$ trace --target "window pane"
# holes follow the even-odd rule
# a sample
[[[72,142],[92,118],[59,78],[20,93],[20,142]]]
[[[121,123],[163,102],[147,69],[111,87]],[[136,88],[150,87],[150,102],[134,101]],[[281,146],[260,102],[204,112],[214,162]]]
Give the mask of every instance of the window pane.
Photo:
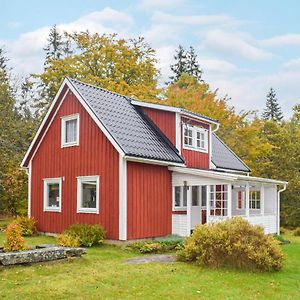
[[[59,207],[60,196],[59,193],[59,185],[58,183],[54,183],[52,184],[48,184],[48,201],[47,206],[50,207]]]
[[[201,186],[201,204],[202,206],[206,206],[207,198],[207,191],[206,186]]]
[[[77,138],[77,119],[73,119],[75,120],[70,120],[66,121],[65,125],[66,131],[66,143],[76,142]]]
[[[175,187],[175,204],[174,202],[175,207],[179,207],[180,205],[181,191],[181,187],[177,187],[179,186]]]
[[[192,206],[199,206],[199,186],[192,186]]]
[[[82,183],[82,208],[96,208],[96,182],[84,182],[86,183]]]
[[[183,202],[182,206],[185,207],[187,206],[187,187],[183,187]]]

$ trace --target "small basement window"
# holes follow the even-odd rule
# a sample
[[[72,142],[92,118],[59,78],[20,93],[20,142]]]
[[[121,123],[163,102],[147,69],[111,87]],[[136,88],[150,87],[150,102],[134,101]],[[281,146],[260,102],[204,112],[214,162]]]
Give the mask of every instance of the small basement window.
[[[82,177],[78,177],[77,180],[77,213],[99,213],[99,176],[86,176]]]
[[[61,205],[62,185],[62,178],[51,178],[47,179],[44,179],[44,211],[57,212],[61,212]]]
[[[62,143],[62,147],[76,146],[79,145],[79,114],[74,114],[76,115],[71,115],[62,117],[62,123],[61,127],[62,129],[61,133]]]

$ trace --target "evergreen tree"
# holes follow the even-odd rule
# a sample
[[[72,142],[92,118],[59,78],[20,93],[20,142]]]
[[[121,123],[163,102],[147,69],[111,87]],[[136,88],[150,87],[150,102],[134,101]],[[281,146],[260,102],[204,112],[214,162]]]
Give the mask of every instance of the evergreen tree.
[[[174,56],[175,62],[174,64],[170,66],[172,72],[175,74],[169,77],[171,81],[168,83],[172,84],[176,83],[183,74],[186,74],[195,78],[200,82],[202,81],[201,76],[202,78],[202,73],[203,73],[200,67],[200,65],[197,59],[197,56],[193,47],[191,45],[188,51],[186,51],[180,44],[179,47]]]
[[[50,32],[47,40],[48,44],[42,49],[46,52],[46,57],[45,64],[47,64],[50,58],[51,59],[61,59],[64,55],[65,54],[70,52],[70,47],[69,42],[66,42],[63,38],[63,37],[58,30],[56,25],[54,25],[50,30]]]
[[[187,63],[186,69],[186,73],[189,75],[194,77],[198,79],[198,81],[202,81],[202,74],[203,72],[197,59],[197,56],[193,47],[191,45],[190,48],[188,52],[187,53],[187,58],[186,65]]]
[[[267,95],[266,108],[265,108],[263,113],[262,116],[264,120],[272,120],[276,122],[280,122],[282,120],[283,116],[281,109],[277,101],[278,101],[276,95],[276,94],[273,88],[270,88],[270,90],[268,94]]]
[[[170,83],[172,84],[178,81],[178,80],[183,73],[187,73],[187,63],[186,58],[187,60],[187,54],[183,47],[180,44],[178,50],[176,50],[176,54],[174,56],[175,62],[174,64],[170,66],[171,70],[174,74],[174,75],[169,77],[171,81]]]

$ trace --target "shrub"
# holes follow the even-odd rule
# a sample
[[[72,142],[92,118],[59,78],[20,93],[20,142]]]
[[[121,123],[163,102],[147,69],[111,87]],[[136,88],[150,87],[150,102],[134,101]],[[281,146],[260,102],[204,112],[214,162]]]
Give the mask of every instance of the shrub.
[[[294,230],[293,235],[296,236],[300,236],[300,227],[298,227]]]
[[[103,227],[97,224],[93,225],[87,224],[73,224],[66,230],[62,233],[79,239],[80,246],[89,247],[93,246],[94,245],[98,245],[103,243],[105,237],[105,233]]]
[[[69,235],[70,234],[62,234],[58,236],[57,239],[58,244],[65,247],[79,247],[80,245],[80,241],[78,237]]]
[[[285,228],[284,227],[280,227],[280,234],[285,234],[287,232]]]
[[[182,245],[182,238],[170,239],[166,238],[168,239],[158,239],[154,240],[140,241],[132,243],[126,246],[126,249],[134,251],[137,251],[144,254],[149,253],[163,253],[173,251]]]
[[[36,225],[36,221],[34,218],[25,216],[18,216],[14,222],[15,223],[21,226],[22,230],[22,235],[25,236],[31,236],[37,233]]]
[[[278,242],[270,235],[265,235],[261,227],[252,225],[247,221],[239,217],[220,222],[213,224],[206,224],[200,227],[196,227],[192,235],[185,240],[183,248],[178,251],[178,259],[184,261],[195,261],[201,265],[216,267],[229,266],[246,269],[268,271],[281,269],[283,265],[283,254]]]
[[[17,224],[11,223],[7,228],[5,232],[4,241],[4,250],[5,252],[18,251],[26,250],[28,248],[25,246],[25,242],[22,236],[22,230],[21,226]]]

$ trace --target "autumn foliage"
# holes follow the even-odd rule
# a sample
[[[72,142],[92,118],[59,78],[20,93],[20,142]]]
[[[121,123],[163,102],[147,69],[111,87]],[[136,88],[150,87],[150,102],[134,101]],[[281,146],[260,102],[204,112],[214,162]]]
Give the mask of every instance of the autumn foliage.
[[[13,223],[11,223],[7,228],[5,232],[4,239],[4,248],[5,252],[9,252],[26,250],[28,248],[25,246],[25,242],[22,236],[22,229],[20,225]]]

